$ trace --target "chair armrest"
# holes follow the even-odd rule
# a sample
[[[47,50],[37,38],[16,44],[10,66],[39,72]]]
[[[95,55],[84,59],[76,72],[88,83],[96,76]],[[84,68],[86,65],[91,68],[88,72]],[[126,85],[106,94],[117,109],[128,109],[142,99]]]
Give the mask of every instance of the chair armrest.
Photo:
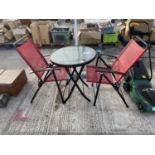
[[[47,55],[43,55],[43,57],[48,57],[52,55],[49,54],[45,54]]]
[[[106,54],[102,53],[98,54],[101,56],[105,56],[110,57],[117,58],[117,56]]]
[[[111,73],[116,74],[125,75],[125,73],[115,71],[111,70],[102,70],[104,69],[101,70],[97,69],[96,72],[107,73]]]
[[[30,74],[38,72],[47,71],[60,70],[60,68],[56,67],[52,67],[54,68],[45,68],[37,69],[33,71],[30,72]]]

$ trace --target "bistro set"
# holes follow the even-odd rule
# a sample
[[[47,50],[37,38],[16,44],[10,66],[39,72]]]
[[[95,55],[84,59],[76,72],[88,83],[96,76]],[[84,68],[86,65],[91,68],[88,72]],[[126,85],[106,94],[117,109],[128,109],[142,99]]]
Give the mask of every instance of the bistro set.
[[[131,39],[128,44],[124,47],[120,53],[115,59],[112,65],[107,64],[101,55],[97,54],[95,49],[89,47],[83,46],[68,46],[57,50],[50,55],[50,63],[48,63],[44,56],[41,53],[38,47],[33,43],[32,39],[30,39],[25,41],[22,45],[16,47],[17,51],[31,69],[34,74],[38,77],[38,87],[31,100],[32,104],[38,92],[45,82],[54,82],[56,85],[63,104],[65,104],[70,98],[74,92],[75,88],[78,90],[82,97],[83,97],[89,102],[91,101],[80,87],[79,82],[82,82],[85,87],[89,87],[88,86],[87,82],[91,82],[93,87],[93,83],[96,83],[97,88],[95,93],[95,97],[93,102],[96,106],[96,102],[100,88],[100,84],[110,84],[116,91],[121,98],[127,108],[128,105],[125,99],[121,90],[121,81],[124,77],[128,71],[135,63],[144,53],[148,48],[146,43],[142,40],[139,41],[146,45],[144,48],[139,45],[135,40],[136,39]],[[67,90],[69,91],[67,97],[64,92],[67,87],[72,82],[71,88]],[[83,79],[82,74],[86,67],[86,80]],[[60,85],[63,80],[65,83],[65,89],[61,89]],[[97,58],[96,65],[91,65],[89,64]],[[99,61],[103,61],[103,66],[98,66]]]

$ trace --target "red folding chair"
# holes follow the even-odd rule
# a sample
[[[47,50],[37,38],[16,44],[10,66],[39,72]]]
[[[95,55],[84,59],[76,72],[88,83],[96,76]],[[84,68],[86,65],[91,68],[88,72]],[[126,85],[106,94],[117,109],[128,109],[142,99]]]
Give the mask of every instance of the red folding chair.
[[[102,84],[110,84],[114,88],[121,98],[127,107],[128,107],[128,105],[120,89],[121,80],[126,74],[129,70],[135,63],[144,53],[148,48],[147,44],[142,40],[139,38],[142,43],[147,47],[143,48],[139,45],[138,45],[134,39],[131,39],[129,42],[123,49],[115,60],[113,64],[110,66],[104,62],[104,65],[106,65],[102,67],[94,66],[87,66],[87,73],[86,77],[88,82],[95,83],[97,84],[97,90],[95,94],[94,105],[95,107],[101,83]]]
[[[63,95],[62,94],[58,81],[66,80],[67,78],[67,74],[64,68],[55,66],[51,65],[53,64],[48,64],[48,63],[41,53],[37,47],[33,42],[32,39],[30,39],[24,43],[20,46],[16,48],[17,51],[21,56],[24,60],[29,66],[32,70],[34,74],[35,73],[38,78],[38,88],[34,94],[31,100],[31,104],[32,103],[38,92],[42,86],[45,82],[50,82],[55,81],[61,98],[63,103],[64,103]]]

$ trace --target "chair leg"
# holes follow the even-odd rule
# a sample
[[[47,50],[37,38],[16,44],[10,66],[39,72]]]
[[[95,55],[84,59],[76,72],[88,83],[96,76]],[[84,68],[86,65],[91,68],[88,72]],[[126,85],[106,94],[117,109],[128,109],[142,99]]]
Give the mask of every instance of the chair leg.
[[[115,89],[116,91],[119,95],[123,101],[127,108],[129,108],[129,107],[124,97],[116,87]]]
[[[30,102],[32,104],[36,96],[43,84],[44,83],[39,83],[38,86],[38,88],[34,94]]]
[[[57,80],[55,81],[58,89],[59,94],[61,98],[63,104],[65,104],[65,103],[62,92],[61,93],[60,85],[59,85]]]
[[[95,95],[94,104],[92,105],[96,106],[96,102],[98,95],[100,87],[101,82],[103,75],[101,75],[99,81],[97,88],[96,94]]]
[[[116,91],[119,95],[123,101],[127,108],[129,107],[126,101],[125,100],[124,96],[120,93],[119,88],[118,86],[113,84],[108,78],[105,74],[102,74],[109,83],[110,85],[111,83],[111,85]]]
[[[48,79],[52,72],[47,71],[47,72],[43,81],[39,81],[38,86],[38,88],[34,94],[30,102],[32,104],[34,99],[35,99],[36,96],[42,86],[46,81]]]
[[[63,104],[65,104],[65,102],[62,91],[61,92],[60,85],[59,84],[55,73],[53,69],[53,72],[52,72],[57,86],[59,94],[61,98]]]
[[[96,102],[99,92],[100,86],[100,82],[97,87],[97,90],[95,95],[94,104],[92,105],[96,106]]]

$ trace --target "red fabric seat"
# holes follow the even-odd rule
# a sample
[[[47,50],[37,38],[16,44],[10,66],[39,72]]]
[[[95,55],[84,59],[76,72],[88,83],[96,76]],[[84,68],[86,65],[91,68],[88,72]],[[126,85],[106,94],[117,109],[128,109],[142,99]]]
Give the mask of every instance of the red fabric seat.
[[[131,39],[128,43],[122,50],[111,66],[109,67],[103,59],[102,60],[105,65],[106,66],[101,67],[95,66],[87,66],[86,73],[87,74],[86,77],[88,82],[97,83],[98,83],[98,85],[94,101],[94,105],[96,104],[96,100],[99,92],[100,84],[108,84],[112,85],[114,89],[115,89],[122,99],[127,107],[129,107],[128,106],[123,96],[119,90],[120,85],[120,81],[125,75],[129,70],[135,63],[144,53],[148,48],[148,47],[146,43],[146,48],[143,48],[137,44],[135,40],[133,39]]]
[[[56,75],[56,77],[58,81],[62,81],[67,79],[67,73],[65,69],[66,68],[60,67],[57,68],[60,70],[56,70],[54,71]],[[52,73],[46,81],[49,82],[55,81],[53,74]]]
[[[113,84],[121,80],[123,76],[123,74],[125,74],[142,55],[145,51],[145,49],[144,49],[137,44],[134,40],[135,39],[131,39],[130,41],[124,49],[123,47],[123,49],[112,65],[111,67],[111,71],[116,72],[121,72],[122,74],[115,74],[115,79],[116,81],[113,80],[113,77],[111,73],[108,73],[108,68],[104,66],[103,67],[93,66],[87,66],[87,81],[90,82],[98,83],[99,81],[99,76],[104,73],[98,72],[95,71],[99,69],[102,70],[107,70],[107,72],[103,74],[106,75]],[[101,83],[109,84],[109,83],[103,76]]]
[[[57,81],[67,80],[67,73],[65,69],[65,68],[53,66],[52,64],[48,64],[48,63],[41,53],[39,49],[37,47],[33,42],[32,39],[30,39],[24,43],[20,46],[16,48],[17,51],[21,56],[24,60],[29,66],[39,79],[38,88],[33,97],[32,98],[31,103],[32,103],[35,97],[42,85],[46,82],[50,82],[55,81],[57,85],[62,101],[64,102],[63,98],[59,85]],[[53,71],[53,69],[56,77],[56,79],[54,76]]]
[[[99,79],[102,73],[100,72],[96,72],[96,70],[108,70],[106,71],[110,70],[106,67],[101,67],[91,66],[87,66],[87,71],[86,69],[87,75],[86,74],[87,82],[98,83],[99,83]],[[110,73],[105,73],[106,75],[113,84],[115,83],[113,75]],[[103,76],[101,83],[109,84],[109,83]]]
[[[48,63],[41,53],[39,49],[37,47],[33,42],[32,39],[30,39],[22,45],[16,48],[16,49],[21,56],[34,72],[39,79],[42,80],[43,80],[42,77],[46,71],[44,71],[44,69],[49,68],[49,64]],[[60,70],[55,70],[56,76],[58,81],[61,80],[66,80],[67,76],[67,73],[64,68],[60,67],[56,67]],[[53,76],[51,73],[51,75],[47,80],[48,82],[53,81],[55,81]],[[34,71],[39,69],[43,69],[43,70],[39,72],[36,72]]]

